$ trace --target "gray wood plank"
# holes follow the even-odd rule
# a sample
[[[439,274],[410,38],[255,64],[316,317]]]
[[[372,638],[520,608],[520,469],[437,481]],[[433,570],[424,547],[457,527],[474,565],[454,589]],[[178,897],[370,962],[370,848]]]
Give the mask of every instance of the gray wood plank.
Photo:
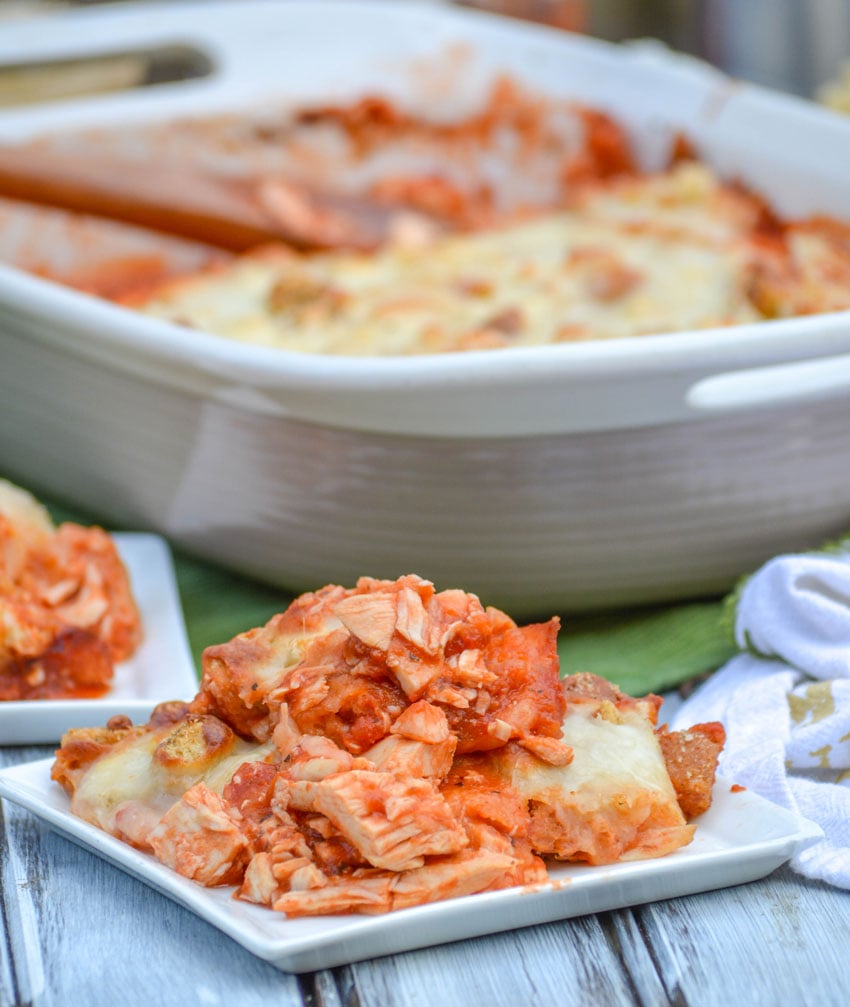
[[[15,859],[10,818],[15,813],[12,805],[0,799],[0,1007],[15,1004],[29,1003],[30,997],[29,969],[15,959],[30,953],[21,931],[26,923],[22,920],[19,902],[19,880]],[[43,756],[45,750],[41,748],[13,747],[0,747],[0,768],[20,764]]]
[[[7,930],[2,895],[4,883],[2,864],[2,851],[0,851],[0,1007],[11,1007],[18,999],[15,981],[13,976],[9,945],[6,936]],[[0,808],[0,828],[2,828],[2,808]]]
[[[744,1002],[750,1007],[798,1007],[802,1004],[842,1007],[847,1003],[846,950],[850,941],[850,894],[804,880],[785,867],[761,882],[649,905],[361,963],[342,970],[339,979],[344,1002],[368,1007],[430,1007],[435,1003],[462,1003],[467,1007],[512,1007],[516,1004],[616,1005],[718,1007]]]
[[[431,1007],[435,1004],[462,1004],[466,1007],[544,1007],[559,1003],[577,1007],[616,1007],[638,1003],[636,988],[615,947],[608,940],[606,932],[610,914],[601,914],[494,935],[356,964],[341,971],[339,978],[343,1001],[365,1007]],[[646,1004],[663,1004],[663,990],[656,977],[653,997],[654,967],[644,948],[644,967],[650,970],[643,983]]]
[[[9,1007],[20,1000],[18,993],[16,980],[14,975],[11,954],[11,946],[8,936],[9,930],[7,922],[6,896],[10,883],[10,873],[7,869],[9,861],[7,845],[2,840],[4,833],[4,811],[3,802],[0,802],[0,1007]]]
[[[810,882],[784,867],[760,882],[642,907],[635,915],[647,941],[670,1001],[700,1007],[727,1007],[731,1003],[747,1002],[748,1007],[797,1007],[803,1003],[827,1007],[844,1007],[850,998],[847,986],[847,952],[850,945],[850,893],[818,883]]]
[[[324,970],[308,975],[300,976],[301,987],[304,998],[305,1007],[344,1007],[336,982],[334,972],[330,970]],[[349,1001],[347,1007],[355,1007]]]

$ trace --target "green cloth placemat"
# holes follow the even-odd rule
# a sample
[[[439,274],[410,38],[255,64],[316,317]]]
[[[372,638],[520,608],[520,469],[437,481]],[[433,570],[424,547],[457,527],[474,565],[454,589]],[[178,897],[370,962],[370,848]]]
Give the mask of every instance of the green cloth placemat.
[[[562,675],[584,670],[594,672],[617,684],[623,691],[635,695],[666,690],[717,669],[738,652],[728,625],[727,606],[723,600],[692,603],[578,617],[562,616],[562,629],[558,644]]]
[[[721,599],[626,611],[575,615],[561,612],[562,626],[558,647],[563,675],[586,670],[604,676],[629,693],[637,695],[668,689],[718,668],[737,652],[728,625],[728,610]],[[285,609],[293,595],[230,572],[172,549],[176,576],[191,648],[198,670],[203,649],[266,622],[272,615]],[[46,504],[56,522],[70,520],[85,524],[94,523],[88,516],[48,500]]]

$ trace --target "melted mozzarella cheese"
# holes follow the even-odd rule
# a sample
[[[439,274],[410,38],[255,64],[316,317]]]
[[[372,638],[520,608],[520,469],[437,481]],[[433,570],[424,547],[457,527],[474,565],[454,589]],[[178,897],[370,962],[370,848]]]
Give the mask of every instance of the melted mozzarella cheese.
[[[282,251],[250,254],[213,273],[172,282],[139,306],[145,313],[235,339],[301,352],[355,355],[397,355],[543,344],[677,331],[758,320],[761,316],[748,298],[750,202],[732,198],[705,166],[687,165],[663,175],[636,179],[585,197],[573,209],[478,233],[455,235],[418,248],[390,247],[374,254],[334,253],[304,257]]]
[[[594,803],[605,802],[611,795],[637,790],[654,792],[662,800],[676,804],[676,797],[654,731],[648,721],[637,711],[622,711],[616,723],[598,716],[590,716],[581,708],[569,710],[563,722],[563,741],[574,749],[574,759],[569,765],[562,767],[551,766],[539,760],[518,764],[510,782],[524,795],[536,800],[558,799],[562,794],[585,795]]]
[[[127,818],[131,815],[139,825],[132,838],[139,845],[143,845],[144,835],[192,785],[202,781],[219,794],[243,762],[262,760],[275,749],[272,743],[262,745],[252,744],[236,738],[232,746],[200,763],[194,763],[185,768],[160,764],[154,757],[155,749],[173,728],[169,728],[136,736],[121,743],[95,761],[82,779],[72,798],[72,812],[110,833],[127,832]]]
[[[553,766],[524,752],[494,756],[499,772],[529,804],[531,819],[529,838],[534,850],[541,855],[596,864],[666,855],[691,841],[694,830],[680,810],[652,725],[638,709],[618,710],[611,704],[582,704],[569,708],[563,723],[563,742],[573,748],[573,761],[565,766]]]

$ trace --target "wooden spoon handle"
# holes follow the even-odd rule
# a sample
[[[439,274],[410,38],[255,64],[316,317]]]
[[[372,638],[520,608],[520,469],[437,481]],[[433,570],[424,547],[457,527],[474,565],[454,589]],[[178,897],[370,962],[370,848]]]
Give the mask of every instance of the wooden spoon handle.
[[[392,212],[354,200],[318,193],[292,181],[278,178],[234,178],[150,163],[61,154],[32,147],[0,147],[0,196],[121,221],[239,252],[272,241],[283,241],[303,250],[334,247],[375,248],[385,236]]]

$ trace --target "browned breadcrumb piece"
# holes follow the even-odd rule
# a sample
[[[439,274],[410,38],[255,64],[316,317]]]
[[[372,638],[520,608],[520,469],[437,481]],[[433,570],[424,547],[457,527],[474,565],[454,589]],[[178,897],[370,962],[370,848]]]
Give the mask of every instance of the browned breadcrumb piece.
[[[213,755],[231,748],[235,736],[232,730],[215,716],[189,716],[184,720],[178,723],[173,732],[157,745],[154,754],[154,760],[161,765],[182,769],[202,765]]]
[[[665,724],[658,730],[657,735],[667,769],[675,790],[680,807],[688,819],[704,813],[710,805],[718,758],[725,741],[725,730],[718,721],[696,725],[686,730],[670,732]]]

